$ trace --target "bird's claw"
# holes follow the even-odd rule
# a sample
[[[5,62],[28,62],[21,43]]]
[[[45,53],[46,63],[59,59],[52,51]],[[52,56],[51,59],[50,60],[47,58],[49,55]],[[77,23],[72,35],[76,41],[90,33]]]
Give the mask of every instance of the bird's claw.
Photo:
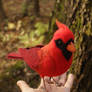
[[[50,80],[46,80],[47,83],[50,84],[54,84],[54,82]]]
[[[64,86],[64,84],[62,83],[56,83],[56,86],[61,87],[59,86]]]
[[[54,84],[59,87],[61,86],[65,86],[64,85],[63,83],[60,83],[54,80],[53,81],[51,80],[47,80],[45,81],[49,84]]]

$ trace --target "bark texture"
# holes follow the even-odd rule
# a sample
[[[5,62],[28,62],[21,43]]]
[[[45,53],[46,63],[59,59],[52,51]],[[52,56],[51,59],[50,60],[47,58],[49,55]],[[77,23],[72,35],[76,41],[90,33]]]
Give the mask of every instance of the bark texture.
[[[55,21],[57,19],[68,26],[72,30],[75,35],[76,52],[74,58],[73,64],[70,70],[71,72],[75,73],[76,77],[72,91],[73,92],[92,92],[92,4],[91,0],[56,0],[54,12],[53,10],[52,15],[49,25],[49,33],[50,31],[49,36],[55,32],[52,30],[56,30]]]

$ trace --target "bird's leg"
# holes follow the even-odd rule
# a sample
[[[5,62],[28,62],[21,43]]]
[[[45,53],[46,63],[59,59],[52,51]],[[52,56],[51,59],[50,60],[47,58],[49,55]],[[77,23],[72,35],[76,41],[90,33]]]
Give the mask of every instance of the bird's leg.
[[[46,91],[47,92],[48,92],[48,91],[46,87],[45,80],[43,76],[43,81],[44,87]]]
[[[52,82],[51,79],[53,77],[49,77],[48,82],[47,80],[48,84],[53,84],[53,80]]]

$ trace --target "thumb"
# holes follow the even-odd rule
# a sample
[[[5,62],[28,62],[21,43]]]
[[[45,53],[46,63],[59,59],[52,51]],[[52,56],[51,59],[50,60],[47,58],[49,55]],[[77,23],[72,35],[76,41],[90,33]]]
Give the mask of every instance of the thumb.
[[[30,88],[28,84],[24,81],[23,80],[19,80],[18,82],[17,80],[17,85],[18,85],[21,91],[22,92],[34,92],[32,88]]]
[[[73,74],[70,74],[69,73],[68,78],[65,85],[66,88],[71,88],[72,87],[75,76]]]

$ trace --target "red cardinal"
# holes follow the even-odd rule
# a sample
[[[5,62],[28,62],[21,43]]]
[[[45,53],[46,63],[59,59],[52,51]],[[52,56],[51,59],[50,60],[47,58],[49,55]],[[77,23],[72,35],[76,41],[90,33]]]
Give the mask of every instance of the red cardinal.
[[[68,27],[56,20],[56,23],[58,27],[58,29],[54,34],[54,35],[52,39],[47,45],[43,46],[41,45],[30,48],[19,48],[18,52],[16,53],[12,53],[8,54],[8,58],[11,59],[21,59],[25,61],[29,66],[31,68],[37,72],[38,72],[41,77],[47,76],[51,77],[56,76],[58,76],[62,74],[68,70],[72,62],[73,52],[75,52],[74,41],[74,36],[72,32],[70,31]]]

